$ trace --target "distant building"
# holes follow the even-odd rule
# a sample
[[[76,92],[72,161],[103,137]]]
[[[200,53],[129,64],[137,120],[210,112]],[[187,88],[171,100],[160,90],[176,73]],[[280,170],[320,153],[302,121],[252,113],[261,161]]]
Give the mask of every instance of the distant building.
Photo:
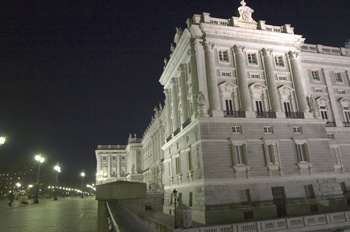
[[[224,19],[211,17],[209,13],[197,14],[187,21],[187,29],[177,28],[169,60],[165,59],[164,71],[159,81],[164,86],[165,106],[155,110],[155,115],[139,143],[143,146],[138,148],[142,157],[143,181],[147,183],[149,191],[164,192],[163,213],[172,214],[174,210],[173,189],[177,190],[181,202],[192,208],[192,220],[206,224],[225,223],[322,213],[347,210],[350,197],[347,190],[350,174],[350,52],[349,48],[338,48],[319,45],[305,44],[301,35],[294,34],[294,29],[288,24],[281,26],[267,25],[264,20],[256,22],[252,17],[253,10],[243,0],[238,10],[240,16]],[[139,159],[134,157],[127,162],[128,174],[131,167],[139,167]]]

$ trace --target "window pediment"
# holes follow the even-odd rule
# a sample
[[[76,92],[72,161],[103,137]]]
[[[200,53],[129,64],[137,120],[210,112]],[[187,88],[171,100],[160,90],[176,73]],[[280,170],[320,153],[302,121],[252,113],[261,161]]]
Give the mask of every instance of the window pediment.
[[[344,98],[341,98],[338,100],[341,105],[344,106],[350,106],[350,99],[348,98],[342,97]]]
[[[234,92],[235,89],[239,87],[238,86],[232,83],[230,83],[226,81],[218,85],[221,92]]]
[[[319,97],[315,99],[318,104],[321,105],[327,105],[327,104],[329,100],[325,98],[321,97]]]
[[[278,86],[278,90],[280,94],[288,94],[288,95],[292,93],[294,90],[294,89],[288,86],[284,85],[283,85],[279,87]]]
[[[254,83],[250,85],[249,88],[252,94],[253,93],[257,93],[255,94],[261,93],[265,93],[267,91],[267,87],[262,84],[258,83]]]

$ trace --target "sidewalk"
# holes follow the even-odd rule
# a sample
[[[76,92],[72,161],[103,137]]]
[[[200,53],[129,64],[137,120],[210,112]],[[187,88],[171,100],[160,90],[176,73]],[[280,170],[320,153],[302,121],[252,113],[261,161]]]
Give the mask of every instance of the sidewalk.
[[[52,199],[39,199],[39,204],[33,204],[33,200],[28,200],[29,205],[21,205],[22,200],[14,200],[12,208],[8,206],[8,200],[0,201],[0,232],[24,232],[31,231],[36,232],[47,231],[49,232],[54,231],[63,232],[61,231],[73,232],[77,231],[88,232],[97,232],[97,201],[92,197],[83,198],[77,197],[69,197],[64,199],[58,199],[56,202]]]

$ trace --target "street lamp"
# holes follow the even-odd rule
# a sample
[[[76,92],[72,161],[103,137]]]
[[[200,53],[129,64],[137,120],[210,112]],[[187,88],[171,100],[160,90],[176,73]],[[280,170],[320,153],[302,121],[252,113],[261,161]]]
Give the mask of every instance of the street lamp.
[[[175,205],[174,210],[175,222],[174,229],[177,229],[178,228],[177,224],[176,211],[176,207],[177,193],[176,189],[173,190],[174,200]]]
[[[38,197],[39,187],[40,171],[40,167],[41,163],[43,163],[45,159],[42,157],[40,156],[42,155],[36,155],[35,158],[36,161],[38,161],[38,170],[37,175],[36,190],[35,196],[34,203],[39,203]]]
[[[58,191],[57,187],[58,183],[58,173],[62,171],[61,170],[59,166],[58,167],[58,162],[57,164],[54,168],[54,170],[56,170],[57,171],[56,178],[55,193],[54,200],[57,200]]]
[[[5,142],[6,138],[4,137],[0,137],[0,148]]]
[[[16,183],[17,189],[17,193],[16,200],[18,200],[19,190],[19,189],[21,186],[21,184],[20,183]]]
[[[81,198],[83,198],[83,194],[84,184],[83,185],[84,182],[83,181],[85,174],[84,172],[81,173],[82,179],[82,191]]]

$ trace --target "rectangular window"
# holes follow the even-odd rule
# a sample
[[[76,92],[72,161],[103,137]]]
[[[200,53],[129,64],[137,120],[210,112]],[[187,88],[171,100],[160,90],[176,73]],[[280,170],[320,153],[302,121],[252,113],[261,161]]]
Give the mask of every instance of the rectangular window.
[[[312,77],[313,80],[316,81],[320,81],[320,77],[318,71],[311,71]]]
[[[272,126],[264,126],[264,133],[267,134],[272,134],[273,133]]]
[[[232,100],[228,99],[225,100],[226,111],[233,111],[233,107]]]
[[[333,133],[328,133],[330,134],[327,134],[328,139],[333,140],[335,139],[335,137]]]
[[[293,129],[294,134],[301,134],[302,132],[302,128],[299,126],[294,126]]]
[[[249,189],[243,189],[245,190],[240,190],[240,196],[241,204],[248,204],[250,201],[250,194]]]
[[[308,161],[307,156],[306,144],[297,144],[296,147],[297,147],[297,151],[299,162],[306,162]]]
[[[346,90],[338,90],[338,93],[341,94],[346,94]]]
[[[180,157],[176,157],[175,161],[176,163],[176,174],[180,174],[180,170],[181,172],[180,167]]]
[[[251,74],[251,78],[254,79],[260,79],[260,75],[258,74]]]
[[[248,53],[248,63],[251,64],[257,65],[258,63],[257,62],[257,58],[255,53]]]
[[[193,193],[191,192],[189,192],[189,207],[192,207],[193,205]]]
[[[287,76],[278,76],[278,80],[283,81],[287,81],[287,79],[288,81]]]
[[[173,197],[174,199],[173,194],[174,193],[170,193],[169,205],[171,205],[173,202]]]
[[[276,163],[275,154],[275,149],[276,149],[274,144],[270,144],[266,146],[266,150],[267,154],[266,156],[267,160],[267,163],[273,164]]]
[[[228,52],[226,51],[219,51],[219,60],[222,61],[228,62]]]
[[[116,160],[116,157],[114,156],[111,158],[114,160]]]
[[[315,92],[318,93],[323,93],[323,89],[317,88],[315,88]]]
[[[232,126],[232,133],[235,134],[241,134],[241,127],[239,126]]]
[[[335,81],[337,82],[341,82],[342,84],[343,81],[341,73],[335,73]]]
[[[222,71],[221,76],[225,76],[230,77],[231,75],[231,73],[229,72],[223,72]]]
[[[345,111],[344,110],[345,120],[348,124],[350,121],[350,111]],[[345,106],[344,109],[345,110]],[[347,108],[348,110],[348,107]]]
[[[188,171],[191,171],[192,169],[191,156],[191,152],[189,151],[187,152],[188,164]]]
[[[314,191],[313,186],[311,183],[310,185],[306,185],[304,186],[305,190],[306,196],[308,199],[315,199],[315,195]]]
[[[106,156],[103,156],[103,159],[104,161],[108,159],[107,158]]]
[[[178,193],[178,203],[180,204],[182,201],[182,193]]]
[[[335,165],[340,165],[342,162],[341,161],[339,147],[331,147],[331,153],[334,166]]]
[[[275,63],[277,67],[284,67],[283,56],[275,56]]]
[[[245,160],[244,153],[243,145],[236,145],[235,148],[235,152],[237,164],[242,165],[244,165],[245,164]]]
[[[322,119],[328,119],[328,116],[326,106],[320,106],[320,112]]]
[[[341,182],[340,185],[341,189],[344,195],[345,194],[347,193],[347,188],[345,182]]]

